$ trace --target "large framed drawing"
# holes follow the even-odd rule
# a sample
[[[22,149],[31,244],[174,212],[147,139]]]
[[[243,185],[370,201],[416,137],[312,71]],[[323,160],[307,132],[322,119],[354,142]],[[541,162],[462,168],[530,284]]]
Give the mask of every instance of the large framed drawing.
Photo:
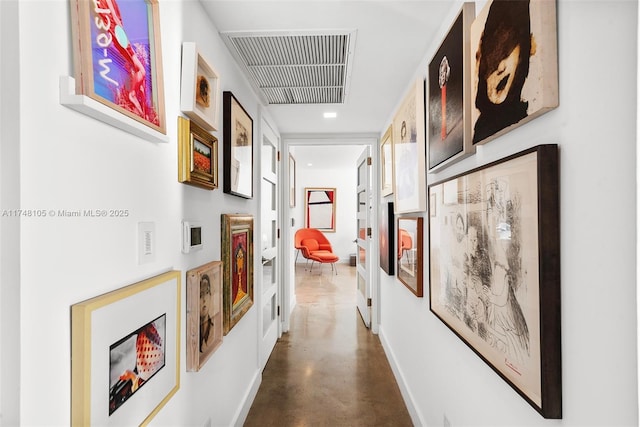
[[[223,294],[223,327],[225,336],[236,325],[253,304],[254,300],[253,255],[253,219],[252,215],[232,214],[221,214],[222,253],[224,277]]]
[[[558,103],[558,70],[556,0],[494,0],[487,2],[470,27],[471,46],[472,104],[473,144],[483,144],[557,107]]]
[[[420,78],[413,84],[394,117],[392,127],[394,154],[394,198],[396,213],[421,212],[426,211],[425,144],[424,111],[425,107],[424,88],[424,80]]]
[[[253,197],[253,120],[230,91],[224,91],[223,95],[224,145],[224,192],[249,199]]]
[[[423,217],[398,217],[397,222],[397,278],[412,292],[418,297],[423,297]]]
[[[73,426],[102,425],[147,425],[180,387],[180,271],[171,271],[76,304],[71,307],[71,393]]]
[[[157,0],[70,0],[76,92],[87,96],[161,133],[166,134],[162,65],[161,56],[159,9]]]
[[[394,167],[393,148],[393,139],[392,126],[389,126],[383,135],[380,144],[381,186],[381,196],[387,196],[393,193],[394,189],[394,172],[393,165]]]
[[[428,167],[430,172],[434,172],[473,153],[475,148],[471,140],[471,120],[470,83],[468,62],[470,49],[469,38],[469,30],[475,14],[475,3],[466,2],[462,7],[458,15],[428,66]]]
[[[545,418],[561,418],[560,282],[558,157],[556,145],[541,145],[429,186],[430,204],[429,226],[430,286],[430,309],[441,320]]]
[[[178,181],[187,184],[211,190],[218,188],[218,139],[202,128],[195,123],[182,117],[178,117]]]
[[[380,262],[380,267],[389,275],[394,275],[395,255],[395,246],[394,242],[395,230],[395,223],[393,202],[389,202],[380,204],[378,217],[379,221],[379,240]]]
[[[190,270],[186,273],[187,291],[186,309],[187,313],[186,337],[187,355],[187,371],[199,371],[204,364],[221,344],[223,339],[223,318],[222,305],[223,301],[222,290],[222,261],[213,261]]]
[[[220,76],[213,66],[202,54],[194,42],[183,42],[182,49],[181,92],[180,99],[181,111],[207,131],[214,131],[218,129],[219,106],[221,105],[220,96]]]
[[[305,187],[305,228],[315,228],[324,232],[336,232],[336,188],[323,188]]]

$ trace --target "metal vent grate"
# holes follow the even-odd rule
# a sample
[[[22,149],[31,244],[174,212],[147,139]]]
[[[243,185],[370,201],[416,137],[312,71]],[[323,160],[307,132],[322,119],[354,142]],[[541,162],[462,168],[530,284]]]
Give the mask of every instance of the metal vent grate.
[[[263,95],[269,104],[299,104],[344,103],[346,97],[355,33],[351,32],[324,34],[289,34],[251,33],[227,33],[223,35],[235,51],[236,57],[245,67],[250,78]]]

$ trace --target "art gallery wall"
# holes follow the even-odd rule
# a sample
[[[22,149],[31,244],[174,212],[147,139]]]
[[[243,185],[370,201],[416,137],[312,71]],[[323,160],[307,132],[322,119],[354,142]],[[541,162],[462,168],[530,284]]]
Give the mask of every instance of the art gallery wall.
[[[170,270],[182,270],[182,305],[180,389],[152,421],[158,425],[231,425],[244,416],[260,381],[257,341],[258,321],[257,302],[228,334],[219,348],[197,374],[185,372],[185,271],[207,262],[220,259],[220,213],[247,213],[259,219],[259,198],[249,200],[225,194],[222,190],[223,171],[219,172],[220,188],[211,192],[177,182],[177,119],[180,101],[181,42],[194,40],[221,76],[222,91],[230,89],[254,120],[254,144],[260,145],[255,133],[260,119],[257,99],[198,2],[162,2],[160,12],[168,143],[149,142],[60,105],[58,77],[73,75],[72,55],[68,0],[19,2],[19,59],[20,73],[19,100],[12,103],[19,116],[19,207],[57,212],[44,217],[24,218],[20,221],[20,295],[11,299],[19,305],[20,317],[16,320],[20,346],[6,351],[8,361],[18,361],[19,379],[2,377],[2,394],[15,392],[20,398],[19,409],[2,408],[7,411],[19,411],[20,425],[70,425],[70,305]],[[182,219],[202,222],[204,249],[188,255],[180,253]],[[154,222],[156,243],[154,261],[138,264],[137,228],[140,222]],[[129,211],[125,218],[61,217],[59,210],[117,209]],[[222,166],[222,126],[214,134],[220,141],[218,166]],[[18,82],[5,80],[16,76],[2,74],[2,89]],[[254,195],[258,194],[259,172],[254,174]],[[260,295],[260,275],[256,274],[256,296]],[[2,181],[15,178],[3,168]],[[260,149],[255,150],[254,164],[260,165]],[[254,232],[260,233],[260,221],[254,221]],[[52,31],[51,21],[63,31]],[[257,255],[254,259],[256,272],[259,264]]]
[[[490,426],[638,426],[636,287],[635,258],[636,191],[637,43],[638,3],[629,1],[584,1],[558,0],[558,28],[560,104],[558,108],[479,148],[476,155],[427,178],[429,184],[539,144],[559,143],[560,175],[561,311],[562,345],[563,419],[558,421],[545,420],[503,380],[429,311],[428,274],[425,278],[425,298],[417,298],[396,279],[380,270],[381,304],[380,338],[389,357],[416,425]],[[446,21],[439,37],[431,46],[415,76],[426,75],[427,64],[449,26]],[[612,58],[616,58],[615,79],[609,72]],[[451,23],[457,14],[458,6],[452,6]],[[425,258],[424,271],[428,273],[429,264]],[[476,12],[486,3],[478,2]]]

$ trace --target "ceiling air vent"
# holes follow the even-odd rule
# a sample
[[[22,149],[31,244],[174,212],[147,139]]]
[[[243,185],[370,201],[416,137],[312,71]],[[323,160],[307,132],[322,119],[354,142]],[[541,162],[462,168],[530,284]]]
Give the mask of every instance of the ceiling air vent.
[[[355,31],[343,32],[332,31],[320,34],[316,32],[310,33],[279,32],[275,33],[264,32],[256,33],[222,33],[223,37],[238,61],[244,66],[249,78],[262,95],[268,104],[337,104],[344,103],[346,98],[355,41]]]

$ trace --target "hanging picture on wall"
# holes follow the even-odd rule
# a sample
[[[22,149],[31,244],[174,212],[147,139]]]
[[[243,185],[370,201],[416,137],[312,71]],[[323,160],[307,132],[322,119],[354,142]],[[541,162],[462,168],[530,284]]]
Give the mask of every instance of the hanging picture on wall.
[[[213,261],[188,271],[186,275],[187,287],[187,299],[186,303],[187,311],[187,335],[186,339],[187,345],[187,371],[199,371],[205,363],[222,343],[223,335],[223,319],[222,306],[223,302],[222,289],[222,261]]]
[[[397,266],[397,278],[412,292],[418,297],[423,297],[423,217],[399,217],[397,220],[397,254],[396,258]]]
[[[159,7],[157,0],[93,0],[70,0],[76,93],[85,95],[163,134],[166,133],[160,35]]]
[[[224,146],[224,192],[248,199],[253,198],[253,120],[231,92],[225,90],[223,94]]]
[[[393,182],[394,176],[393,139],[392,126],[389,126],[382,137],[380,144],[380,160],[381,170],[380,174],[381,178],[381,196],[387,196],[393,193],[394,189],[394,184]]]
[[[296,206],[296,164],[295,159],[291,153],[289,155],[289,204],[292,208]]]
[[[336,232],[336,188],[319,188],[305,187],[305,227],[318,229],[324,232]]]
[[[178,181],[187,184],[210,190],[218,188],[218,139],[195,123],[182,117],[178,117]]]
[[[224,273],[223,288],[223,328],[225,336],[236,325],[253,304],[254,299],[253,272],[253,219],[252,215],[232,214],[222,214],[221,226],[223,269]]]
[[[489,0],[471,25],[471,64],[472,128],[474,144],[483,144],[557,107],[558,103],[558,70],[556,0]]]
[[[73,305],[71,309],[71,363],[72,381],[71,390],[72,412],[71,426],[104,425],[135,425],[148,424],[164,405],[178,390],[180,383],[179,363],[180,353],[180,272],[171,271],[155,277],[96,297]]]
[[[379,213],[379,240],[380,262],[380,267],[389,275],[394,275],[395,255],[395,245],[394,241],[395,237],[395,228],[394,209],[393,202],[389,202],[380,204]]]
[[[434,172],[473,153],[474,147],[471,141],[471,123],[470,83],[468,62],[470,49],[469,38],[469,29],[475,13],[475,3],[463,3],[462,8],[437,51],[428,65],[428,167],[430,172]]]
[[[420,78],[413,83],[395,115],[392,126],[392,135],[394,151],[393,155],[394,163],[394,198],[396,213],[421,212],[426,211],[425,142],[424,113],[425,104],[424,93],[424,81]]]
[[[220,80],[219,75],[210,62],[203,55],[194,42],[184,42],[182,46],[182,59],[180,103],[182,112],[186,114],[189,118],[207,131],[214,131],[218,129],[219,107],[221,103],[220,96]]]
[[[429,220],[430,310],[441,320],[545,418],[561,418],[561,392],[559,236],[558,158],[556,145],[542,145],[429,186],[429,193],[431,202]]]

